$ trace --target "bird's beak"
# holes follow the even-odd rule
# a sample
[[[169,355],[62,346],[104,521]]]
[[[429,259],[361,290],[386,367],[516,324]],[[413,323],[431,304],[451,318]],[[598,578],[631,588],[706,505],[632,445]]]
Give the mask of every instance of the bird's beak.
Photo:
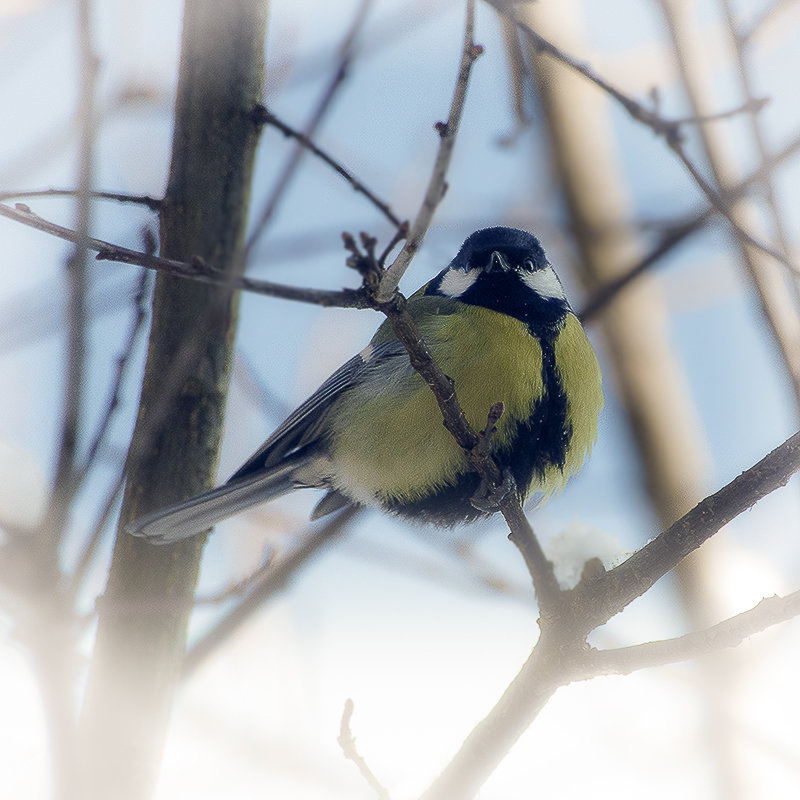
[[[503,254],[498,251],[494,251],[491,255],[487,271],[490,272],[502,271],[503,272],[508,271],[512,268],[506,259]]]

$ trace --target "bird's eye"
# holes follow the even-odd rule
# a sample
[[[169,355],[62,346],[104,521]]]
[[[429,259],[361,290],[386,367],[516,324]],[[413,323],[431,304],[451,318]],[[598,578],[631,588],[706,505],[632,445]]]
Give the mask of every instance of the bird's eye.
[[[523,263],[523,268],[528,271],[534,272],[535,268],[533,261],[529,258],[526,258]]]

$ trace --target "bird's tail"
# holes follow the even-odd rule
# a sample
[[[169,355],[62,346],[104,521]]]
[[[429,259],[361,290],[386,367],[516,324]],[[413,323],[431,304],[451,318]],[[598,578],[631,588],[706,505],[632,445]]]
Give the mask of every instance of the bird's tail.
[[[127,532],[135,536],[143,537],[156,544],[165,544],[184,539],[208,529],[216,523],[251,507],[283,495],[298,486],[291,478],[297,466],[293,461],[286,461],[272,469],[247,475],[200,495],[139,517],[126,527]]]

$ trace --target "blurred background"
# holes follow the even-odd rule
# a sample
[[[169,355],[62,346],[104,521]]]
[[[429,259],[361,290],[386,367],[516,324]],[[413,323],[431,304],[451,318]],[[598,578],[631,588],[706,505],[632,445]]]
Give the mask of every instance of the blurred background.
[[[401,288],[408,295],[446,265],[470,231],[499,223],[536,232],[586,326],[603,366],[606,406],[592,459],[563,492],[530,516],[563,581],[577,580],[584,560],[596,554],[613,566],[710,493],[759,460],[796,430],[800,397],[800,333],[795,275],[734,235],[663,139],[596,88],[528,47],[490,5],[478,3],[475,39],[486,49],[473,71],[445,198]],[[345,701],[352,697],[358,749],[395,799],[415,797],[432,781],[517,672],[536,641],[537,610],[527,571],[499,520],[450,531],[420,529],[367,512],[335,530],[306,520],[319,496],[309,490],[221,524],[206,547],[190,635],[186,674],[173,716],[156,797],[368,798],[375,796],[335,742]],[[69,307],[65,271],[72,245],[1,218],[3,280],[0,284],[0,690],[0,795],[29,799],[53,797],[54,685],[79,704],[92,647],[95,603],[104,590],[118,510],[121,471],[136,411],[145,350],[152,277],[129,265],[91,261],[85,299],[87,340],[78,450],[90,466],[71,500],[58,550],[48,551],[34,537],[50,502],[64,412]],[[796,798],[800,785],[797,621],[756,635],[739,648],[693,662],[562,687],[484,787],[481,798],[576,797]],[[684,150],[745,229],[795,258],[800,214],[799,136],[800,5],[786,0],[544,0],[519,6],[530,25],[628,95],[670,120],[683,119]],[[272,0],[268,23],[265,105],[284,122],[307,133],[403,218],[413,218],[426,188],[439,140],[433,125],[447,116],[460,56],[465,5],[454,0]],[[76,228],[75,196],[20,196],[27,190],[76,189],[81,148],[79,15],[68,0],[0,0],[0,195],[66,227]],[[183,4],[169,0],[93,0],[91,10],[92,47],[98,58],[92,189],[129,195],[162,196],[169,166]],[[703,628],[800,585],[797,485],[789,483],[716,535],[697,555],[591,637],[597,647],[631,645]],[[345,266],[340,233],[366,231],[388,243],[394,226],[330,168],[268,126],[259,143],[251,211],[249,275],[311,288],[357,287],[359,278]],[[333,309],[244,295],[219,473],[225,480],[295,405],[366,342],[381,320],[373,312]],[[91,204],[90,234],[136,250],[158,233],[158,216],[144,204],[98,199]],[[643,274],[609,297],[599,291],[658,251]]]

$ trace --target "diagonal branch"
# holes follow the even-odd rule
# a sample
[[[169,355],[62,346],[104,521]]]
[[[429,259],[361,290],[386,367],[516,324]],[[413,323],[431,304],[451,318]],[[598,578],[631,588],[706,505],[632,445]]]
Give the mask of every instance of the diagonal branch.
[[[659,242],[646,256],[616,279],[598,289],[594,296],[590,298],[578,314],[584,324],[601,310],[620,291],[632,281],[647,270],[666,253],[683,240],[707,224],[716,217],[718,211],[714,206],[709,204],[693,218],[666,231]],[[769,181],[772,171],[800,150],[800,137],[795,137],[778,151],[768,157],[765,152],[763,162],[739,183],[725,193],[726,202],[731,202],[745,195],[748,190],[758,182]]]
[[[351,254],[347,264],[363,275],[365,295],[371,299],[372,307],[386,315],[396,336],[408,352],[411,365],[427,383],[434,395],[443,417],[444,425],[464,452],[471,465],[480,476],[487,495],[491,497],[491,506],[502,513],[510,529],[509,539],[520,551],[530,572],[543,618],[557,616],[562,603],[563,595],[556,580],[552,564],[547,559],[523,510],[515,487],[506,485],[507,479],[500,471],[487,446],[487,440],[494,432],[494,426],[504,410],[502,402],[497,403],[488,411],[487,426],[479,436],[469,423],[457,398],[454,383],[435,361],[406,308],[406,301],[402,294],[395,292],[388,302],[382,302],[376,297],[380,284],[381,268],[374,255],[376,240],[362,233],[361,239],[366,253],[360,251],[351,235],[344,234],[344,246]]]
[[[666,530],[618,566],[596,579],[583,582],[570,591],[574,605],[573,619],[586,633],[603,624],[644,593],[662,577],[721,528],[766,495],[785,484],[800,467],[800,433],[796,433],[757,463],[715,493],[706,498]]]
[[[307,125],[304,134],[307,141],[313,135],[322,121],[347,74],[353,55],[355,42],[366,19],[368,10],[373,0],[361,0],[352,23],[339,50],[339,63]],[[243,256],[245,260],[249,257],[256,243],[263,234],[272,220],[277,208],[296,173],[307,148],[303,142],[299,142],[286,162],[245,244]]]
[[[209,284],[222,285],[231,288],[279,298],[329,307],[360,308],[370,307],[360,290],[345,289],[338,291],[308,289],[236,275],[225,275],[198,257],[190,262],[186,262],[157,256],[116,245],[103,240],[87,237],[85,243],[88,249],[97,252],[97,259],[130,264]],[[78,234],[75,230],[58,225],[35,214],[24,204],[17,204],[14,209],[0,202],[0,215],[67,241],[78,242]]]
[[[473,42],[474,20],[474,0],[468,0],[461,61],[447,123],[437,123],[436,128],[440,137],[439,149],[427,190],[419,211],[403,248],[382,277],[376,299],[382,302],[388,301],[396,290],[402,277],[420,247],[430,225],[435,211],[445,194],[447,187],[446,178],[462,114],[469,78],[473,64],[483,51],[482,47]]]
[[[586,578],[574,589],[562,593],[561,616],[541,619],[541,635],[528,659],[493,709],[473,730],[453,758],[423,796],[424,800],[448,800],[453,797],[472,797],[488,778],[509,750],[538,714],[558,687],[592,677],[593,664],[613,657],[587,651],[586,636],[650,587],[669,569],[727,522],[767,494],[785,483],[800,466],[800,437],[798,433],[714,495],[705,500],[658,537],[618,567],[598,578]],[[785,603],[766,601],[766,608],[749,612],[723,624],[720,633],[731,641],[738,635],[745,637],[754,624],[752,615],[761,614],[766,621],[762,627],[796,615],[800,601],[796,593],[785,599]],[[636,657],[642,660],[641,667],[654,654],[645,647]]]
[[[633,119],[645,125],[658,135],[663,136],[668,146],[683,164],[696,184],[712,205],[729,223],[738,237],[751,246],[760,250],[796,274],[800,274],[800,268],[784,253],[755,237],[741,226],[726,204],[724,199],[703,176],[698,168],[689,157],[683,145],[682,122],[667,119],[627,95],[597,73],[588,65],[568,54],[537,33],[518,17],[505,0],[485,0],[501,13],[511,19],[520,31],[536,50],[549,56],[575,71],[594,84],[622,106]]]
[[[591,650],[577,662],[576,669],[571,675],[571,680],[584,680],[603,675],[626,675],[638,670],[687,660],[719,650],[738,646],[746,639],[770,627],[800,615],[800,589],[786,596],[775,596],[761,600],[756,606],[706,629],[670,639],[649,642],[627,647],[604,650]]]
[[[376,195],[339,162],[315,144],[308,135],[293,128],[281,120],[265,107],[259,104],[253,112],[255,121],[261,124],[271,125],[284,135],[295,139],[310,152],[329,166],[349,183],[356,192],[362,194],[393,224],[398,228],[403,222],[395,215],[390,206]]]

